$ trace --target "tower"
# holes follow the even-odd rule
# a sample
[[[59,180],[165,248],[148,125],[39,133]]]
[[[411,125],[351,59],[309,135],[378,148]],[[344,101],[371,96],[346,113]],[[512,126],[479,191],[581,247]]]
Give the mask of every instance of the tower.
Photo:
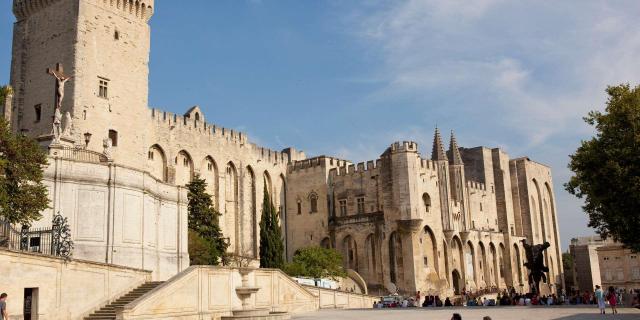
[[[15,92],[11,120],[13,129],[39,139],[43,145],[48,145],[52,139],[51,134],[56,101],[56,80],[46,70],[57,68],[58,73],[71,77],[64,87],[64,99],[61,104],[61,114],[69,114],[71,121],[63,121],[63,127],[68,127],[63,137],[66,144],[84,147],[90,150],[102,152],[104,139],[111,138],[113,147],[112,153],[116,161],[137,166],[139,161],[144,161],[144,126],[135,124],[148,113],[148,69],[150,38],[149,20],[153,12],[154,0],[13,0],[13,11],[17,20],[14,27],[11,78],[10,82]]]
[[[441,135],[439,130],[436,126],[432,152],[432,159],[437,168],[437,170],[440,204],[443,230],[453,230],[453,223],[450,214],[450,209],[449,198],[451,191],[449,183],[449,177],[448,162],[442,141]]]
[[[454,133],[451,130],[450,146],[448,154],[449,164],[449,171],[451,195],[453,201],[457,202],[461,215],[460,224],[463,226],[458,229],[461,231],[466,227],[467,215],[465,193],[465,189],[464,191],[466,181],[464,171],[464,165]]]

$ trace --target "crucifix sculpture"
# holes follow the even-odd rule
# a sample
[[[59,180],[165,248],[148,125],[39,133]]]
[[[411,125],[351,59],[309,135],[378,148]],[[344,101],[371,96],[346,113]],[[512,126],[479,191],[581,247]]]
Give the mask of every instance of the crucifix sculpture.
[[[47,73],[55,77],[56,79],[55,106],[53,121],[53,126],[52,133],[54,137],[54,142],[60,142],[61,131],[62,115],[61,111],[62,103],[64,96],[64,90],[65,84],[72,76],[66,76],[64,73],[63,67],[61,63],[56,63],[56,69],[54,70],[47,68]]]

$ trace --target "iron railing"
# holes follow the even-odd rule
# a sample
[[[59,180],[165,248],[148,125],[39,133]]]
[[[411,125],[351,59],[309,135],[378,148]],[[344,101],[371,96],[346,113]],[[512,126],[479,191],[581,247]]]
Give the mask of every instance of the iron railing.
[[[98,163],[105,162],[109,161],[108,160],[107,156],[102,153],[84,149],[64,146],[65,147],[57,147],[53,152],[53,156],[59,157],[65,159],[87,162]]]
[[[12,250],[43,254],[44,255],[59,256],[67,259],[71,257],[73,246],[70,235],[70,231],[67,220],[59,214],[54,215],[51,228],[31,228],[24,224],[19,230],[0,216],[0,246]]]

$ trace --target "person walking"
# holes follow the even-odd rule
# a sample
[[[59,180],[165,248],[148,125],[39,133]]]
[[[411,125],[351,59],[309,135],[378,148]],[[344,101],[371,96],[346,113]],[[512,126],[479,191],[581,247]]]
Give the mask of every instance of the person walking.
[[[606,307],[605,302],[605,295],[603,291],[599,285],[596,285],[595,296],[597,300],[598,307],[600,311],[601,314],[605,314]]]
[[[0,293],[0,320],[8,320],[9,318],[6,304],[6,300],[8,296],[6,293],[2,293],[1,295]]]
[[[609,305],[611,306],[613,314],[617,314],[617,298],[614,287],[612,286],[610,286],[608,290],[607,300],[609,301]]]

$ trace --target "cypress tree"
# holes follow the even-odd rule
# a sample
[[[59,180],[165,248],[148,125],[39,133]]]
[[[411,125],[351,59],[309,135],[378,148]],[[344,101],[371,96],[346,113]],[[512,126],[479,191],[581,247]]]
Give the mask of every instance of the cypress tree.
[[[221,262],[226,264],[226,252],[228,245],[224,238],[219,225],[219,219],[220,213],[216,211],[213,205],[212,197],[206,191],[206,181],[196,174],[191,182],[187,184],[188,192],[188,217],[189,239],[189,251],[191,264],[198,264],[217,265]]]
[[[266,183],[265,181],[263,196],[263,202],[260,226],[260,266],[263,268],[284,268],[284,247],[282,235],[279,223],[279,218],[267,189]]]

